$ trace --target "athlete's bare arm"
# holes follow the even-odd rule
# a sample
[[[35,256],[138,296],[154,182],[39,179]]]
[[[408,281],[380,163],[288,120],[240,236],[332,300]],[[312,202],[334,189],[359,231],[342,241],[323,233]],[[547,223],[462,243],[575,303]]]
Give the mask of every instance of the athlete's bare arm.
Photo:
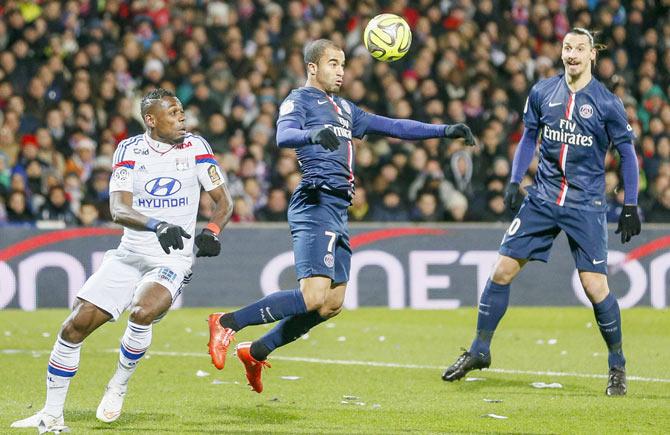
[[[208,192],[210,196],[215,203],[216,206],[213,214],[209,222],[214,224],[221,228],[223,228],[229,221],[233,211],[233,204],[231,196],[226,185],[222,183],[222,185]]]
[[[135,230],[150,230],[147,225],[150,220],[150,218],[140,213],[132,208],[133,196],[133,192],[121,191],[116,191],[110,193],[110,209],[113,221],[113,222]]]

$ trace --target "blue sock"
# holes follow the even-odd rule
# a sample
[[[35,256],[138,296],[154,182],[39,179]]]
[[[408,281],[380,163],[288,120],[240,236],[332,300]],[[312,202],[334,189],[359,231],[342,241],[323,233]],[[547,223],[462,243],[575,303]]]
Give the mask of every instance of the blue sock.
[[[271,294],[233,313],[232,314],[238,330],[249,325],[256,325],[274,322],[293,315],[305,313],[306,307],[302,293],[299,289],[292,289],[294,290],[280,291]]]
[[[292,342],[299,338],[317,325],[327,320],[319,315],[317,310],[292,316],[284,319],[280,322],[271,330],[261,337],[260,339],[253,342],[250,350],[254,358],[258,360],[264,360],[268,354],[277,348]]]
[[[593,305],[596,320],[609,351],[608,362],[610,368],[615,367],[625,367],[625,360],[622,349],[622,342],[621,319],[619,306],[617,301],[613,294],[609,293],[607,297],[602,301]]]
[[[505,313],[509,302],[510,284],[504,285],[495,283],[489,279],[483,292],[479,303],[477,329],[477,334],[471,345],[469,352],[473,354],[481,353],[485,354],[489,354],[490,350],[490,342],[499,322]]]

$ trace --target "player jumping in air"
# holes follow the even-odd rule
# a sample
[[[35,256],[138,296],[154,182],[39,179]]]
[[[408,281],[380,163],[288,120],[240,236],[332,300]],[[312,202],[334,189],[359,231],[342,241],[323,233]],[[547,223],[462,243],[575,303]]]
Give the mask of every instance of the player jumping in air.
[[[191,277],[193,243],[190,239],[194,233],[201,186],[209,193],[216,204],[216,210],[209,223],[194,240],[198,250],[196,256],[216,256],[220,253],[219,231],[228,221],[232,212],[232,202],[222,173],[212,154],[209,144],[201,137],[186,133],[184,111],[181,102],[169,91],[158,89],[146,94],[141,103],[141,112],[147,132],[122,141],[117,147],[110,184],[110,206],[114,221],[125,227],[119,247],[106,253],[99,269],[87,281],[79,292],[72,312],[62,325],[48,362],[46,404],[37,414],[11,424],[14,428],[37,427],[44,431],[61,431],[65,429],[63,414],[64,404],[70,381],[77,371],[82,343],[89,334],[108,321],[115,321],[127,307],[130,312],[127,327],[121,341],[117,371],[109,382],[96,414],[102,422],[112,422],[119,418],[129,379],[152,341],[152,323],[162,319]]]
[[[444,381],[453,381],[463,378],[470,370],[490,367],[490,343],[495,330],[508,305],[511,282],[529,260],[547,261],[553,241],[562,229],[566,232],[582,285],[593,306],[596,319],[609,351],[609,377],[606,389],[606,395],[625,395],[627,388],[619,306],[607,283],[607,239],[604,159],[611,144],[620,153],[625,195],[625,203],[619,219],[617,231],[623,244],[639,233],[642,227],[637,213],[638,167],[633,142],[634,137],[621,101],[592,76],[591,69],[597,55],[592,35],[586,29],[574,28],[564,37],[562,51],[565,74],[537,82],[530,91],[524,113],[525,130],[514,158],[510,183],[504,199],[511,210],[517,210],[522,199],[519,184],[534,155],[537,137],[541,134],[540,161],[534,183],[503,239],[496,264],[480,299],[476,336],[469,350],[465,352],[442,375]]]
[[[244,365],[249,383],[254,391],[262,392],[261,371],[267,364],[266,359],[272,351],[295,340],[315,326],[336,315],[341,311],[350,269],[351,252],[347,224],[347,211],[353,192],[354,137],[360,138],[369,133],[413,140],[442,137],[451,138],[464,138],[467,145],[474,145],[475,141],[470,129],[465,124],[447,125],[428,124],[410,120],[390,119],[365,112],[352,103],[337,96],[343,82],[345,57],[343,51],[329,40],[321,39],[307,44],[304,54],[308,77],[305,86],[292,91],[280,107],[277,125],[277,142],[280,147],[294,148],[303,174],[302,182],[292,196],[288,212],[288,220],[293,240],[296,274],[300,284],[300,289],[275,292],[246,307],[231,313],[215,313],[209,316],[210,339],[209,349],[213,364],[220,370],[224,367],[228,347],[236,332],[247,326],[280,321],[273,329],[256,341],[241,343],[237,346],[237,355]]]

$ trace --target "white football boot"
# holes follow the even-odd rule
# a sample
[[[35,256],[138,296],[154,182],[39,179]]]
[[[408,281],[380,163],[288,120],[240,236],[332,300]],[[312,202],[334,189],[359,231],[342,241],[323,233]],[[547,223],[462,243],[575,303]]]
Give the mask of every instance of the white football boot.
[[[15,428],[38,428],[40,434],[47,433],[54,433],[69,432],[69,428],[64,423],[63,415],[55,417],[40,411],[33,416],[13,422],[10,427]]]
[[[104,395],[97,409],[96,415],[97,419],[103,422],[110,423],[117,420],[121,414],[123,403],[126,393],[127,387],[123,387],[115,384],[109,384],[107,387]]]

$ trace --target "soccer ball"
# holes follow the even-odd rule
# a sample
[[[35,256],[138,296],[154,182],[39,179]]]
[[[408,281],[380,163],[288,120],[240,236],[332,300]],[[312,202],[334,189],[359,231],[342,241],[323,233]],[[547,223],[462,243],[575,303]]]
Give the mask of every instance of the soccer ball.
[[[363,39],[366,48],[375,59],[385,62],[391,62],[402,58],[408,51],[411,44],[412,36],[410,28],[408,24],[402,17],[392,14],[380,14],[371,19],[364,30]]]

